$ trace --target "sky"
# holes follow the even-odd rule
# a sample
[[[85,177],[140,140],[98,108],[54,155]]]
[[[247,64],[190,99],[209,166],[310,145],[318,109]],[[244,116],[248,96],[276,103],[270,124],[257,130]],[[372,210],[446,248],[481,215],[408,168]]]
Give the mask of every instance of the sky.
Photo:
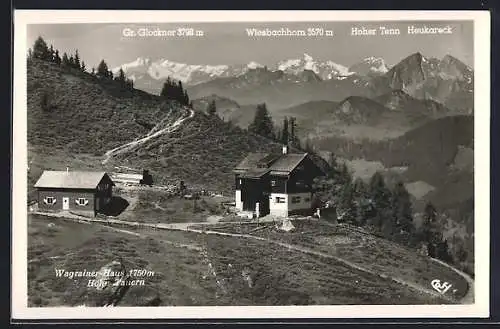
[[[161,58],[188,64],[245,64],[252,61],[272,67],[277,62],[284,59],[301,58],[305,52],[317,60],[331,60],[339,64],[350,66],[367,57],[382,57],[388,65],[393,65],[412,53],[419,52],[424,56],[441,58],[448,53],[473,68],[473,25],[472,21],[422,22],[358,22],[311,22],[237,23],[121,24],[57,24],[29,25],[26,49],[30,48],[37,37],[41,36],[61,52],[72,52],[77,48],[80,56],[86,63],[88,67],[96,66],[101,59],[105,59],[109,67],[115,67],[132,61],[139,57],[147,57],[156,60]],[[321,28],[325,31],[333,31],[333,36],[295,36],[251,37],[246,30],[253,28],[302,30],[307,32],[307,28]],[[191,28],[203,32],[203,36],[193,37],[167,36],[126,36],[128,30],[139,34],[139,29],[168,31],[175,30],[180,27]],[[452,34],[441,34],[411,35],[406,32],[411,25],[417,26],[440,27],[451,26]],[[351,35],[352,28],[378,29],[382,27],[400,30],[400,35],[385,35],[355,36]]]

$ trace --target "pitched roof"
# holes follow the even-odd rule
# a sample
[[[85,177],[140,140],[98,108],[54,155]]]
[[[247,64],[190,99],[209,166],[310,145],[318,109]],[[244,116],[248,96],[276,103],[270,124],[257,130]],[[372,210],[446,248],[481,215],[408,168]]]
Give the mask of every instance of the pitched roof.
[[[269,169],[267,168],[252,168],[242,173],[241,177],[244,178],[259,178],[269,172]]]
[[[271,153],[250,153],[237,165],[234,171],[236,172],[243,173],[245,177],[260,177],[264,174],[270,171],[273,174],[288,174],[296,168],[299,164],[308,154],[304,153],[275,154]]]
[[[108,175],[104,172],[70,171],[44,171],[34,186],[36,187],[55,188],[71,188],[75,189],[79,188],[84,189],[93,189],[97,187],[97,186],[104,176]]]
[[[299,164],[307,155],[307,153],[302,153],[298,154],[290,154],[282,155],[275,163],[270,166],[271,174],[281,174],[285,173],[287,174],[294,170]]]
[[[250,153],[233,169],[236,171],[245,171],[254,168],[263,167],[267,168],[274,161],[279,158],[280,154],[266,153]]]

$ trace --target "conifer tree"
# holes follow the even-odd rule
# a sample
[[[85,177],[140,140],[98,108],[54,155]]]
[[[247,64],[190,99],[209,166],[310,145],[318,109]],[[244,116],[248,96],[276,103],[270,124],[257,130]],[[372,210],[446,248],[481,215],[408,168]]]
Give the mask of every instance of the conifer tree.
[[[215,100],[212,100],[208,105],[207,109],[207,113],[211,115],[214,115],[216,112],[216,104]]]
[[[268,111],[265,103],[263,103],[258,105],[253,122],[249,125],[248,130],[254,133],[271,139],[275,139],[274,127],[272,119]]]
[[[355,217],[355,221],[356,225],[361,226],[365,225],[366,221],[370,217],[371,207],[369,193],[368,188],[364,181],[360,178],[357,178],[354,182],[354,196],[356,207]]]
[[[51,43],[48,55],[48,60],[52,62],[55,62],[55,52],[52,44]]]
[[[396,230],[396,234],[406,233],[406,236],[413,235],[413,216],[412,207],[411,203],[410,196],[403,183],[400,180],[395,186],[394,190],[392,194],[392,209],[393,213],[394,229]]]
[[[391,191],[387,187],[384,180],[383,176],[380,172],[376,172],[372,177],[369,184],[369,190],[371,198],[371,203],[374,211],[373,215],[370,219],[371,224],[381,230],[383,226],[384,222],[391,219]]]
[[[109,75],[108,67],[105,61],[103,60],[101,60],[98,66],[97,71],[97,75],[101,77],[108,77]]]
[[[183,105],[189,105],[189,97],[187,91],[184,89],[181,81],[176,82],[168,76],[163,85],[160,95],[161,96],[168,100],[173,100],[177,101]]]
[[[63,54],[62,61],[62,65],[65,66],[69,66],[70,64],[69,59],[65,51]]]
[[[296,118],[294,117],[290,117],[288,121],[289,141],[292,146],[296,146],[299,144],[299,140],[297,134],[297,129]]]
[[[427,244],[427,248],[429,256],[434,257],[438,257],[438,252],[443,252],[444,247],[439,244],[443,242],[443,235],[439,227],[439,224],[437,220],[438,214],[436,209],[433,204],[429,202],[426,206],[424,210],[424,216],[423,220],[422,233],[423,241]],[[441,250],[438,249],[441,248]]]
[[[120,67],[118,74],[116,78],[117,82],[118,80],[120,84],[125,85],[126,81],[126,79],[125,74],[122,68]]]
[[[281,130],[281,134],[280,138],[282,143],[288,145],[289,141],[289,122],[287,117],[285,115],[285,117],[283,120],[283,125]]]
[[[169,75],[163,85],[160,95],[161,96],[167,99],[173,99],[172,96],[171,92],[172,90],[172,83],[170,78]]]
[[[432,203],[428,202],[425,207],[424,212],[422,228],[422,240],[428,243],[436,244],[437,242],[441,240],[441,236],[437,227],[437,211]]]
[[[81,64],[81,71],[84,72],[86,71],[86,66],[84,61],[82,61]]]
[[[39,36],[35,42],[33,48],[33,57],[38,59],[45,60],[50,60],[50,52],[48,47],[44,39],[40,36]]]
[[[29,50],[28,48],[28,52],[27,59],[29,63],[33,58],[33,53],[31,47]]]
[[[74,62],[74,67],[78,69],[81,69],[80,57],[78,51],[78,50],[75,51]]]
[[[179,79],[178,83],[178,87],[176,89],[176,100],[177,100],[181,103],[183,103],[184,95],[184,91],[183,86],[181,81]]]
[[[436,245],[436,251],[435,249],[436,256],[437,258],[445,262],[450,262],[453,260],[449,250],[448,243],[446,239],[444,239]]]
[[[339,199],[337,206],[337,211],[338,221],[340,222],[355,223],[356,209],[354,201],[354,192],[353,185],[351,182],[347,182],[341,186],[340,191],[341,191]]]
[[[467,259],[468,254],[465,248],[463,241],[458,244],[458,249],[456,254],[457,256],[457,260],[460,262],[465,262]]]
[[[59,53],[59,51],[57,50],[55,50],[54,61],[57,65],[61,65],[61,59]]]

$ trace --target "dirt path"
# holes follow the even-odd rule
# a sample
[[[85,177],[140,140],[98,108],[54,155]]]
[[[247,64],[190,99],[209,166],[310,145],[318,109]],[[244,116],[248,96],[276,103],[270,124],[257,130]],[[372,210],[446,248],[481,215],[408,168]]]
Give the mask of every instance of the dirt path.
[[[200,234],[208,234],[257,240],[262,241],[283,247],[292,250],[312,255],[333,259],[347,266],[366,273],[377,276],[381,278],[391,280],[397,283],[408,287],[423,294],[427,294],[437,298],[441,298],[453,303],[471,303],[471,296],[473,299],[473,280],[468,277],[463,273],[452,267],[446,264],[448,268],[452,269],[465,278],[469,284],[468,294],[459,300],[454,299],[448,296],[442,295],[435,291],[410,282],[365,268],[340,257],[317,251],[307,247],[282,242],[248,234],[231,233],[208,230],[194,229],[189,226],[204,224],[209,226],[211,223],[172,223],[166,224],[162,223],[154,224],[125,221],[116,219],[102,219],[78,217],[74,215],[69,218],[59,215],[58,217],[69,220],[87,222],[93,222],[101,224],[113,224],[123,226],[130,226],[138,228],[143,227],[164,230],[173,230],[197,233]],[[267,220],[263,220],[258,222],[268,222],[273,223],[275,219],[270,218]],[[433,260],[440,263],[438,260]],[[46,215],[46,213],[40,213]]]
[[[421,293],[431,295],[438,298],[442,298],[450,302],[458,302],[450,297],[440,294],[437,292],[398,278],[391,277],[365,268],[339,257],[329,254],[321,252],[305,247],[286,243],[257,236],[246,234],[230,233],[206,230],[204,231],[187,228],[185,231],[203,234],[209,234],[241,238],[252,239],[274,244],[288,249],[312,255],[333,259],[357,270],[373,275],[375,275],[381,278],[391,280],[397,283],[411,288]]]
[[[189,115],[184,115],[178,119],[172,124],[168,126],[158,130],[158,126],[162,125],[164,120],[157,125],[145,136],[136,140],[127,143],[110,150],[105,153],[105,158],[102,162],[102,164],[106,164],[113,156],[129,151],[134,148],[146,142],[151,139],[155,138],[164,134],[172,132],[176,130],[184,121],[193,117],[195,113],[193,109],[189,109]]]

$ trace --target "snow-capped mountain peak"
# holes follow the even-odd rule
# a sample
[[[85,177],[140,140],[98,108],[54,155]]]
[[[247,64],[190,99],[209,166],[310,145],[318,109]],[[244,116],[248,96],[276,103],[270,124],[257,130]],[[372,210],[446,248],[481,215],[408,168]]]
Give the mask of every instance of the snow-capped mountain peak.
[[[371,56],[365,58],[360,62],[351,66],[349,71],[355,72],[360,75],[380,75],[385,74],[389,70],[383,59],[381,58]]]
[[[138,57],[135,62],[138,65],[149,65],[151,61],[151,59],[147,57]]]
[[[177,62],[162,58],[153,61],[148,58],[140,57],[133,61],[115,68],[112,72],[117,72],[121,67],[128,76],[148,76],[156,80],[162,80],[168,77],[182,81],[188,84],[195,84],[207,81],[217,77],[224,77],[242,74],[247,68],[243,66],[239,67],[234,67],[227,65],[212,65],[188,64]],[[259,65],[257,62],[252,65]]]
[[[252,61],[251,62],[247,64],[247,68],[252,69],[260,68],[264,67],[264,66],[256,62]]]
[[[302,72],[306,70],[312,71],[318,75],[323,80],[327,79],[331,79],[345,77],[353,74],[348,68],[340,64],[338,64],[332,61],[320,62],[322,61],[316,61],[310,54],[304,53],[302,59],[289,59],[278,62],[277,69],[290,74],[297,74]]]
[[[304,61],[308,62],[312,62],[314,61],[313,57],[306,53],[304,53],[303,56]]]
[[[113,73],[117,73],[118,72],[120,68],[126,73],[130,71],[147,67],[150,65],[151,61],[149,58],[145,57],[138,57],[137,59],[129,63],[127,63],[113,69]]]
[[[179,80],[189,85],[193,85],[205,82],[221,77],[238,77],[252,70],[266,67],[256,61],[251,61],[247,64],[235,65],[227,65],[223,64],[217,65],[190,64],[174,61],[164,58],[153,60],[147,57],[138,57],[134,61],[127,63],[115,68],[112,72],[117,73],[120,68],[124,70],[127,76],[136,79],[142,79],[163,80],[169,77],[176,80]],[[325,80],[333,79],[342,80],[354,74],[365,75],[378,75],[386,73],[388,70],[387,66],[382,58],[372,57],[368,57],[364,59],[359,63],[350,67],[347,67],[330,60],[323,61],[316,59],[308,53],[304,53],[296,58],[285,59],[278,62],[274,65],[269,65],[269,71],[274,71],[278,70],[288,74],[300,76],[306,71],[314,72],[320,79]]]

